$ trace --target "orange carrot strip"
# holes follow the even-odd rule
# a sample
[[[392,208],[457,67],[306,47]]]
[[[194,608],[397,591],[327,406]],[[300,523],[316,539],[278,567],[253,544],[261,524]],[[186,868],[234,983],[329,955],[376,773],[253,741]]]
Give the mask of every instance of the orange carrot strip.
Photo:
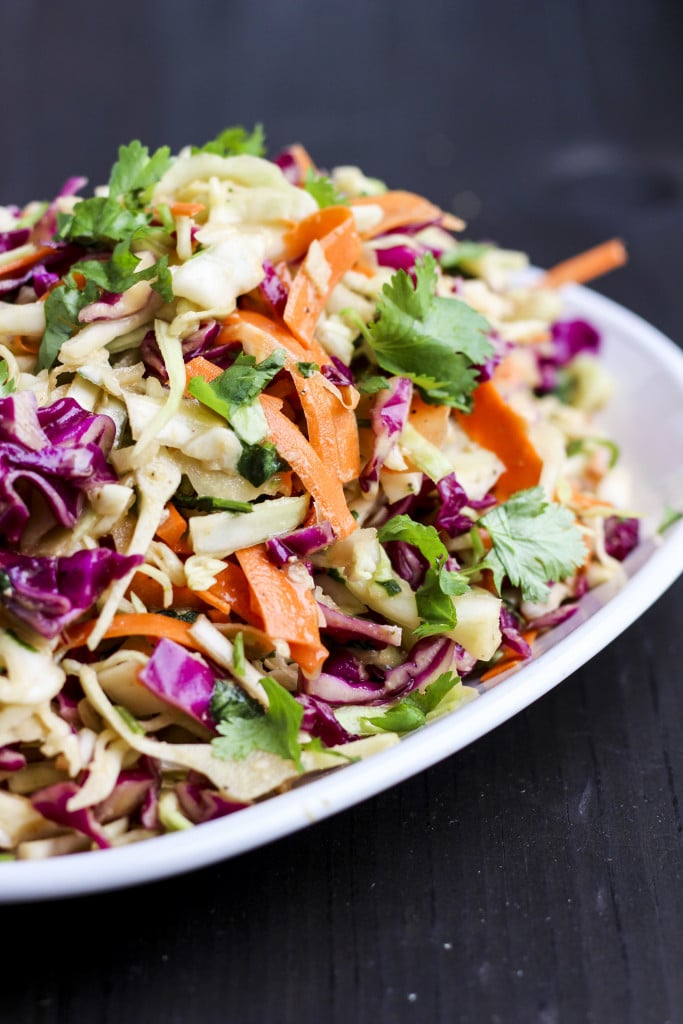
[[[511,653],[506,655],[493,666],[482,674],[480,678],[480,682],[485,682],[496,677],[524,659],[518,654]],[[536,638],[538,630],[528,630],[521,634],[523,638],[531,645]]]
[[[346,206],[325,208],[305,219],[299,226],[299,230],[305,234],[307,221],[312,222],[311,229],[314,233],[309,245],[317,239],[330,272],[324,287],[309,275],[307,264],[302,265],[292,283],[283,317],[284,321],[298,340],[308,348],[312,340],[316,325],[333,289],[347,271],[354,265],[361,253],[361,244],[352,212]]]
[[[446,439],[450,408],[446,406],[433,405],[425,402],[415,389],[411,400],[408,418],[411,425],[425,438],[441,449]]]
[[[188,383],[194,377],[200,377],[209,383],[224,373],[218,366],[202,356],[196,356],[185,365],[186,378]]]
[[[351,199],[351,206],[379,206],[382,211],[382,218],[377,224],[361,233],[364,239],[372,238],[403,226],[432,222],[445,216],[441,209],[419,195],[404,191],[389,191],[377,196],[364,196]]]
[[[202,650],[190,633],[190,624],[179,619],[157,613],[127,613],[115,615],[104,635],[104,639],[136,636],[166,638],[194,650]],[[97,621],[96,617],[67,631],[69,646],[76,647],[85,644]]]
[[[298,428],[280,410],[280,401],[262,393],[260,397],[268,425],[270,437],[281,455],[289,464],[313,498],[320,518],[329,520],[335,533],[338,538],[346,537],[355,530],[357,525],[347,506],[342,484],[320,458]]]
[[[603,275],[627,263],[627,252],[621,239],[615,238],[598,245],[563,262],[548,270],[538,282],[538,287],[556,288],[569,283],[581,284]]]
[[[156,529],[156,535],[176,553],[181,554],[191,553],[191,550],[184,539],[187,529],[187,523],[183,516],[180,514],[173,504],[170,503],[165,506],[168,513],[167,519]]]
[[[326,466],[328,466],[344,484],[358,478],[360,471],[360,456],[358,430],[354,412],[342,404],[338,397],[321,382],[319,375],[307,379],[297,372],[292,372],[292,378],[298,394],[306,420],[310,444]]]
[[[219,337],[220,345],[239,338],[251,355],[261,361],[282,347],[288,355],[285,365],[297,390],[307,424],[309,440],[317,455],[343,483],[359,477],[360,462],[357,425],[353,410],[345,406],[317,375],[306,378],[297,370],[297,363],[310,360],[311,356],[318,356],[322,366],[329,361],[329,356],[315,342],[307,352],[287,330],[257,313],[240,310],[228,317]]]
[[[251,604],[251,595],[248,582],[241,568],[233,563],[228,563],[225,569],[216,577],[216,582],[208,591],[202,592],[200,596],[209,604],[226,614],[233,612],[246,621],[255,626],[261,627],[262,623],[259,616],[254,613]]]
[[[42,260],[46,256],[54,252],[54,250],[48,246],[41,246],[32,253],[27,254],[5,263],[0,268],[0,278],[4,278],[10,276],[18,271],[25,271]]]
[[[168,206],[173,217],[180,217],[182,216],[193,217],[202,212],[206,209],[205,204],[200,202],[174,202]]]
[[[259,544],[236,552],[237,559],[244,572],[253,596],[253,601],[263,620],[265,632],[274,639],[281,639],[289,643],[292,655],[306,672],[313,674],[320,668],[328,653],[320,640],[317,607],[311,591],[298,589],[290,581],[285,572],[275,566],[269,559],[264,544]]]
[[[539,483],[543,465],[542,461],[528,437],[528,427],[523,418],[514,411],[500,394],[492,382],[487,381],[477,387],[473,395],[473,410],[468,414],[456,412],[457,421],[468,436],[476,443],[496,454],[506,467],[493,490],[498,500],[504,501],[517,491],[535,486]]]
[[[143,573],[139,572],[134,575],[129,591],[137,595],[148,609],[159,609],[163,607],[163,590],[159,582]],[[173,608],[188,608],[199,609],[203,608],[205,603],[198,592],[193,591],[186,587],[173,586]]]
[[[303,145],[296,143],[288,147],[288,152],[292,157],[296,164],[302,179],[305,179],[308,170],[312,168],[315,172],[316,168],[308,152]]]

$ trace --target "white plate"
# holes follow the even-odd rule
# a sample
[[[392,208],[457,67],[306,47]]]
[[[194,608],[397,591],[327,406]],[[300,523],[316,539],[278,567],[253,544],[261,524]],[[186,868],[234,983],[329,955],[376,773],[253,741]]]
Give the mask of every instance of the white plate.
[[[167,877],[225,859],[270,842],[353,805],[413,775],[466,746],[532,703],[596,654],[641,615],[683,571],[683,524],[683,520],[668,530],[662,544],[643,543],[627,563],[630,580],[619,592],[606,586],[585,596],[580,611],[536,645],[541,656],[513,671],[471,704],[407,737],[396,747],[230,816],[190,830],[111,850],[60,857],[46,861],[0,863],[0,902],[43,900],[112,889]],[[584,288],[566,289],[567,315],[583,315],[602,330],[605,362],[615,378],[617,392],[604,422],[636,480],[635,499],[648,527],[655,527],[665,504],[683,510],[683,353],[657,330],[616,304]]]

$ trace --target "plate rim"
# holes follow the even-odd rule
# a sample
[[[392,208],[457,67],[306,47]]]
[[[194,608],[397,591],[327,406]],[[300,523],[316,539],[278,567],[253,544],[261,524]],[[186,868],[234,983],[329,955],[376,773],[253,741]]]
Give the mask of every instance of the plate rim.
[[[510,673],[480,698],[406,737],[396,746],[240,811],[236,817],[228,816],[186,831],[167,834],[127,846],[36,861],[14,861],[0,864],[0,905],[67,898],[131,887],[176,876],[225,860],[273,842],[376,795],[451,756],[526,708],[594,657],[659,599],[683,572],[683,520],[672,527],[642,565],[636,569],[626,585],[574,629],[531,662]],[[573,285],[563,289],[564,297],[590,319],[591,311],[615,330],[629,333],[629,345],[656,355],[658,366],[670,372],[683,393],[683,350],[648,321],[613,300],[586,287]],[[519,685],[519,673],[524,672],[524,686]]]

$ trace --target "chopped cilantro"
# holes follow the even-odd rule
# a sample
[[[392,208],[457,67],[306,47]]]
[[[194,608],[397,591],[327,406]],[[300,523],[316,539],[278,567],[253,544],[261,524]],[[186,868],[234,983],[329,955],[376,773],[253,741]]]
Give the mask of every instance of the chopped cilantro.
[[[10,593],[13,589],[10,577],[4,570],[0,570],[0,595],[4,595]]]
[[[37,371],[51,367],[55,361],[63,344],[82,326],[78,320],[78,312],[98,298],[98,290],[94,282],[87,282],[81,290],[69,273],[64,284],[53,289],[47,297],[44,304],[46,325],[38,353]]]
[[[301,759],[302,748],[298,738],[304,711],[292,695],[272,678],[264,677],[262,684],[269,699],[269,709],[267,713],[258,717],[230,716],[216,727],[220,735],[211,742],[215,756],[224,760],[242,760],[255,750],[267,751],[294,762],[299,771],[303,770]]]
[[[446,568],[448,552],[434,527],[414,522],[408,515],[399,515],[388,521],[378,532],[380,542],[399,540],[415,545],[429,563],[423,583],[416,591],[417,610],[423,622],[415,631],[415,636],[422,637],[447,632],[456,625],[457,619],[455,608],[451,598],[463,594],[470,588],[465,573],[454,572]]]
[[[436,297],[437,272],[435,259],[429,252],[415,266],[416,282],[404,270],[399,270],[383,288],[383,296],[378,303],[376,319],[363,329],[363,334],[381,367],[391,373],[409,377],[418,387],[427,401],[466,410],[471,407],[471,395],[478,382],[478,369],[494,352],[487,335],[490,328],[486,320],[467,304],[456,299]]]
[[[312,168],[308,168],[303,187],[315,199],[320,209],[337,205],[348,205],[348,199],[337,190],[330,178],[324,175],[318,175]]]
[[[76,241],[89,245],[105,246],[129,239],[137,231],[148,226],[149,218],[144,212],[131,212],[116,199],[98,196],[82,200],[75,205],[72,214],[58,214],[58,237],[63,240]]]
[[[239,513],[251,513],[254,507],[248,502],[243,502],[230,499],[225,499],[208,496],[190,496],[177,493],[173,499],[174,504],[179,507],[206,512],[225,511]]]
[[[141,259],[130,249],[127,241],[122,241],[115,246],[110,260],[88,260],[79,262],[72,267],[72,274],[77,271],[88,281],[92,281],[102,289],[111,293],[122,293],[141,281],[152,281],[152,287],[168,302],[173,299],[171,276],[168,266],[168,257],[164,256],[157,262],[143,270],[136,270]]]
[[[274,444],[267,442],[263,444],[249,444],[242,441],[242,451],[237,464],[238,472],[254,486],[259,487],[276,473],[286,471],[290,468],[287,462],[281,458]]]
[[[449,671],[441,675],[423,691],[416,690],[400,700],[380,716],[362,719],[361,723],[365,722],[382,730],[402,733],[415,730],[425,724],[427,715],[435,709],[445,697],[460,681],[458,676]]]
[[[4,359],[0,359],[0,397],[5,397],[13,393],[16,387],[14,380],[10,377],[8,362]]]
[[[242,352],[231,366],[210,383],[199,377],[192,377],[187,388],[193,396],[227,420],[244,443],[253,444],[263,440],[267,431],[265,417],[257,397],[283,367],[286,357],[283,349],[277,349],[258,365],[253,357]]]
[[[262,124],[257,123],[250,134],[243,126],[232,126],[225,129],[214,139],[199,147],[193,147],[193,153],[201,152],[214,154],[225,157],[245,154],[262,157],[265,153],[265,136]]]
[[[113,200],[125,196],[126,205],[132,205],[131,200],[137,199],[138,195],[147,190],[161,178],[172,163],[169,146],[160,147],[150,157],[148,148],[142,145],[139,140],[133,140],[128,146],[121,145],[118,152],[119,158],[112,169],[109,181],[109,195]]]
[[[549,593],[548,581],[558,581],[570,575],[583,564],[587,552],[581,534],[570,511],[555,503],[548,502],[541,486],[518,492],[506,502],[493,508],[478,520],[478,525],[487,529],[493,547],[478,567],[491,569],[498,592],[506,575],[514,586],[520,586],[524,600],[544,601]]]
[[[358,390],[362,393],[372,395],[382,390],[389,389],[390,386],[387,378],[379,375],[368,374],[359,380],[356,385]]]
[[[211,697],[209,709],[212,718],[215,723],[228,722],[235,718],[242,718],[247,719],[261,717],[264,713],[259,703],[251,698],[239,685],[230,680],[217,680]]]
[[[174,608],[176,609],[159,609],[156,613],[169,617],[174,618],[187,623],[192,624],[196,621],[199,616],[199,612],[195,609],[188,608],[184,609]]]
[[[297,362],[297,370],[301,373],[304,378],[310,378],[315,373],[320,371],[320,366],[314,362]]]
[[[393,579],[389,579],[385,580],[377,580],[378,585],[384,588],[389,596],[394,596],[401,593],[401,588],[397,581]]]

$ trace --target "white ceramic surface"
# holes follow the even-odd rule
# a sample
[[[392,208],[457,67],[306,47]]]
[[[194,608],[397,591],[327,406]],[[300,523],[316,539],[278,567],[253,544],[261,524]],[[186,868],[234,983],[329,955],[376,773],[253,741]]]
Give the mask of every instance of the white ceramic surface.
[[[649,607],[683,571],[683,524],[682,520],[668,530],[661,543],[643,543],[627,563],[630,580],[620,591],[604,587],[585,596],[580,612],[539,642],[537,658],[505,676],[483,695],[454,714],[406,737],[400,744],[364,762],[350,765],[277,797],[223,819],[186,831],[111,850],[56,858],[48,861],[0,863],[0,902],[44,900],[118,888],[174,875],[240,854],[302,828],[353,805],[413,775],[471,743],[536,700],[600,651]],[[653,533],[665,504],[683,510],[683,353],[659,332],[628,311],[584,288],[566,289],[567,314],[585,316],[602,331],[605,361],[618,386],[604,425],[621,446],[622,458],[636,479],[635,499]]]

